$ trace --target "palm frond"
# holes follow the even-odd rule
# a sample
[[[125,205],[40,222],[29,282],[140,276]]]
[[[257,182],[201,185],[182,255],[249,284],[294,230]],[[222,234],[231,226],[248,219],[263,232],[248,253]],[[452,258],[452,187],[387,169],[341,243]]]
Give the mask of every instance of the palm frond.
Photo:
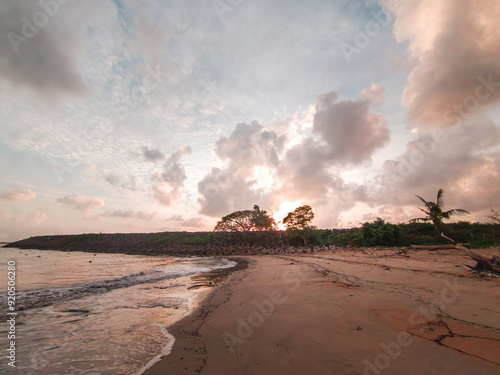
[[[417,197],[423,202],[426,207],[430,208],[429,205],[431,202],[428,202],[420,196],[418,195],[415,196]]]
[[[411,223],[424,222],[426,222],[430,220],[431,219],[427,218],[413,218],[415,219],[411,219],[407,222]]]
[[[451,209],[451,210],[444,212],[448,215],[461,214],[470,214],[470,212],[466,210],[462,209]]]
[[[441,208],[443,205],[444,204],[443,197],[444,192],[443,189],[439,189],[437,194],[436,205],[439,208]]]
[[[425,214],[430,216],[431,214],[427,211],[421,208],[417,208],[420,210],[425,213]]]

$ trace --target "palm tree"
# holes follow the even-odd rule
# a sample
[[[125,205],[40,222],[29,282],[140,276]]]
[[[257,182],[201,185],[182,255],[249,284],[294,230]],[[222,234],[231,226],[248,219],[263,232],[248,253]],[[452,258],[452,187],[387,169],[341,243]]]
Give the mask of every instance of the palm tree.
[[[424,204],[426,209],[418,208],[422,211],[428,216],[424,218],[418,218],[410,220],[410,222],[418,222],[422,221],[425,222],[432,221],[434,225],[436,234],[439,236],[442,233],[443,219],[449,219],[452,215],[457,214],[465,213],[470,214],[467,210],[461,209],[453,209],[446,211],[442,210],[444,202],[443,201],[443,189],[439,189],[437,196],[436,202],[427,201],[418,195],[416,195]]]

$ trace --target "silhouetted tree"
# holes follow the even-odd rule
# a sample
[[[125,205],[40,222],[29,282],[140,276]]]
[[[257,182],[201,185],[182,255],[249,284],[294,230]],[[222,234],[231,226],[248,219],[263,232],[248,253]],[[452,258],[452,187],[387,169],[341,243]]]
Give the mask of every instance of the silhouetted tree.
[[[304,245],[307,246],[307,239],[316,228],[315,226],[310,225],[310,223],[314,218],[314,214],[311,207],[307,205],[304,205],[297,208],[293,211],[288,213],[286,217],[283,219],[283,223],[287,226],[287,232],[297,235],[304,241]]]
[[[254,205],[253,210],[236,211],[230,214],[225,216],[218,222],[214,228],[214,231],[266,231],[274,229],[275,225],[274,219],[268,215],[265,210],[260,210],[259,206]]]
[[[490,214],[486,216],[490,219],[495,223],[498,224],[500,224],[500,210],[496,210],[492,208],[490,210]]]
[[[427,201],[418,195],[415,195],[425,204],[425,209],[418,208],[428,216],[421,218],[416,218],[409,221],[412,222],[427,222],[431,221],[434,225],[436,233],[439,237],[442,232],[443,223],[443,219],[449,219],[452,215],[457,214],[465,213],[470,214],[467,210],[461,209],[452,209],[447,211],[443,211],[444,200],[443,199],[443,189],[439,189],[437,195],[436,202]]]

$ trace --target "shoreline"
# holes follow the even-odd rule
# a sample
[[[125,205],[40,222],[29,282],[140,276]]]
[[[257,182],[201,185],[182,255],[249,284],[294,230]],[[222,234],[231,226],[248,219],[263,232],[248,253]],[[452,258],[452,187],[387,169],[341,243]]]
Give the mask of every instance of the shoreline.
[[[165,347],[160,354],[148,361],[146,365],[140,370],[133,375],[143,375],[156,364],[171,354],[177,338],[172,333],[174,327],[188,317],[193,314],[205,304],[205,302],[217,290],[210,290],[211,287],[216,287],[233,273],[247,268],[249,262],[245,259],[234,257],[230,259],[237,263],[235,266],[228,268],[222,268],[204,272],[197,274],[191,276],[192,285],[187,289],[197,289],[206,288],[206,291],[199,291],[202,297],[196,296],[194,300],[189,304],[194,306],[188,307],[188,313],[178,321],[173,324],[169,327],[163,327],[164,333],[171,341],[168,346]]]
[[[174,341],[168,354],[160,358],[154,358],[155,362],[136,375],[145,375],[156,374],[159,368],[161,372],[166,363],[173,358],[183,358],[185,347],[182,345],[192,346],[196,346],[198,342],[190,342],[194,340],[187,332],[191,333],[197,330],[204,317],[208,314],[212,305],[212,301],[218,299],[220,293],[226,292],[224,286],[234,277],[238,274],[249,268],[252,261],[241,257],[227,257],[237,263],[234,267],[224,269],[219,269],[202,273],[191,277],[198,283],[194,287],[196,288],[214,286],[214,290],[208,291],[206,295],[198,301],[197,307],[188,314],[168,328],[169,334],[174,337]],[[227,296],[222,295],[222,300],[225,300]],[[201,355],[203,351],[198,351]]]
[[[475,278],[458,265],[468,261],[457,253],[438,254],[429,252],[411,253],[408,258],[388,249],[375,255],[356,251],[326,252],[312,255],[304,254],[243,257],[250,261],[248,269],[233,273],[205,298],[196,310],[170,327],[169,331],[176,339],[170,354],[145,371],[143,375],[186,374],[200,373],[205,374],[367,374],[389,373],[425,374],[499,374],[500,362],[495,356],[500,348],[500,311],[496,297],[499,288],[497,279]],[[444,308],[434,314],[422,314],[422,308],[433,303]],[[457,287],[460,295],[453,300],[448,284]],[[392,347],[394,359],[388,355]],[[487,251],[499,254],[497,249]],[[446,299],[441,296],[447,290]]]

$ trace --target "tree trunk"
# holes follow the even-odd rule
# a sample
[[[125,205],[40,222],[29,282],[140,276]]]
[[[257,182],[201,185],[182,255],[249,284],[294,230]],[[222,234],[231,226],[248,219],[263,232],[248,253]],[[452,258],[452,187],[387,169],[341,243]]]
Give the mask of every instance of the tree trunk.
[[[476,253],[465,247],[457,244],[454,240],[448,237],[441,233],[441,236],[453,244],[457,250],[458,249],[463,250],[469,257],[477,262],[476,266],[474,268],[478,270],[482,270],[495,272],[495,273],[500,275],[500,266],[496,264],[491,260],[481,255]]]

